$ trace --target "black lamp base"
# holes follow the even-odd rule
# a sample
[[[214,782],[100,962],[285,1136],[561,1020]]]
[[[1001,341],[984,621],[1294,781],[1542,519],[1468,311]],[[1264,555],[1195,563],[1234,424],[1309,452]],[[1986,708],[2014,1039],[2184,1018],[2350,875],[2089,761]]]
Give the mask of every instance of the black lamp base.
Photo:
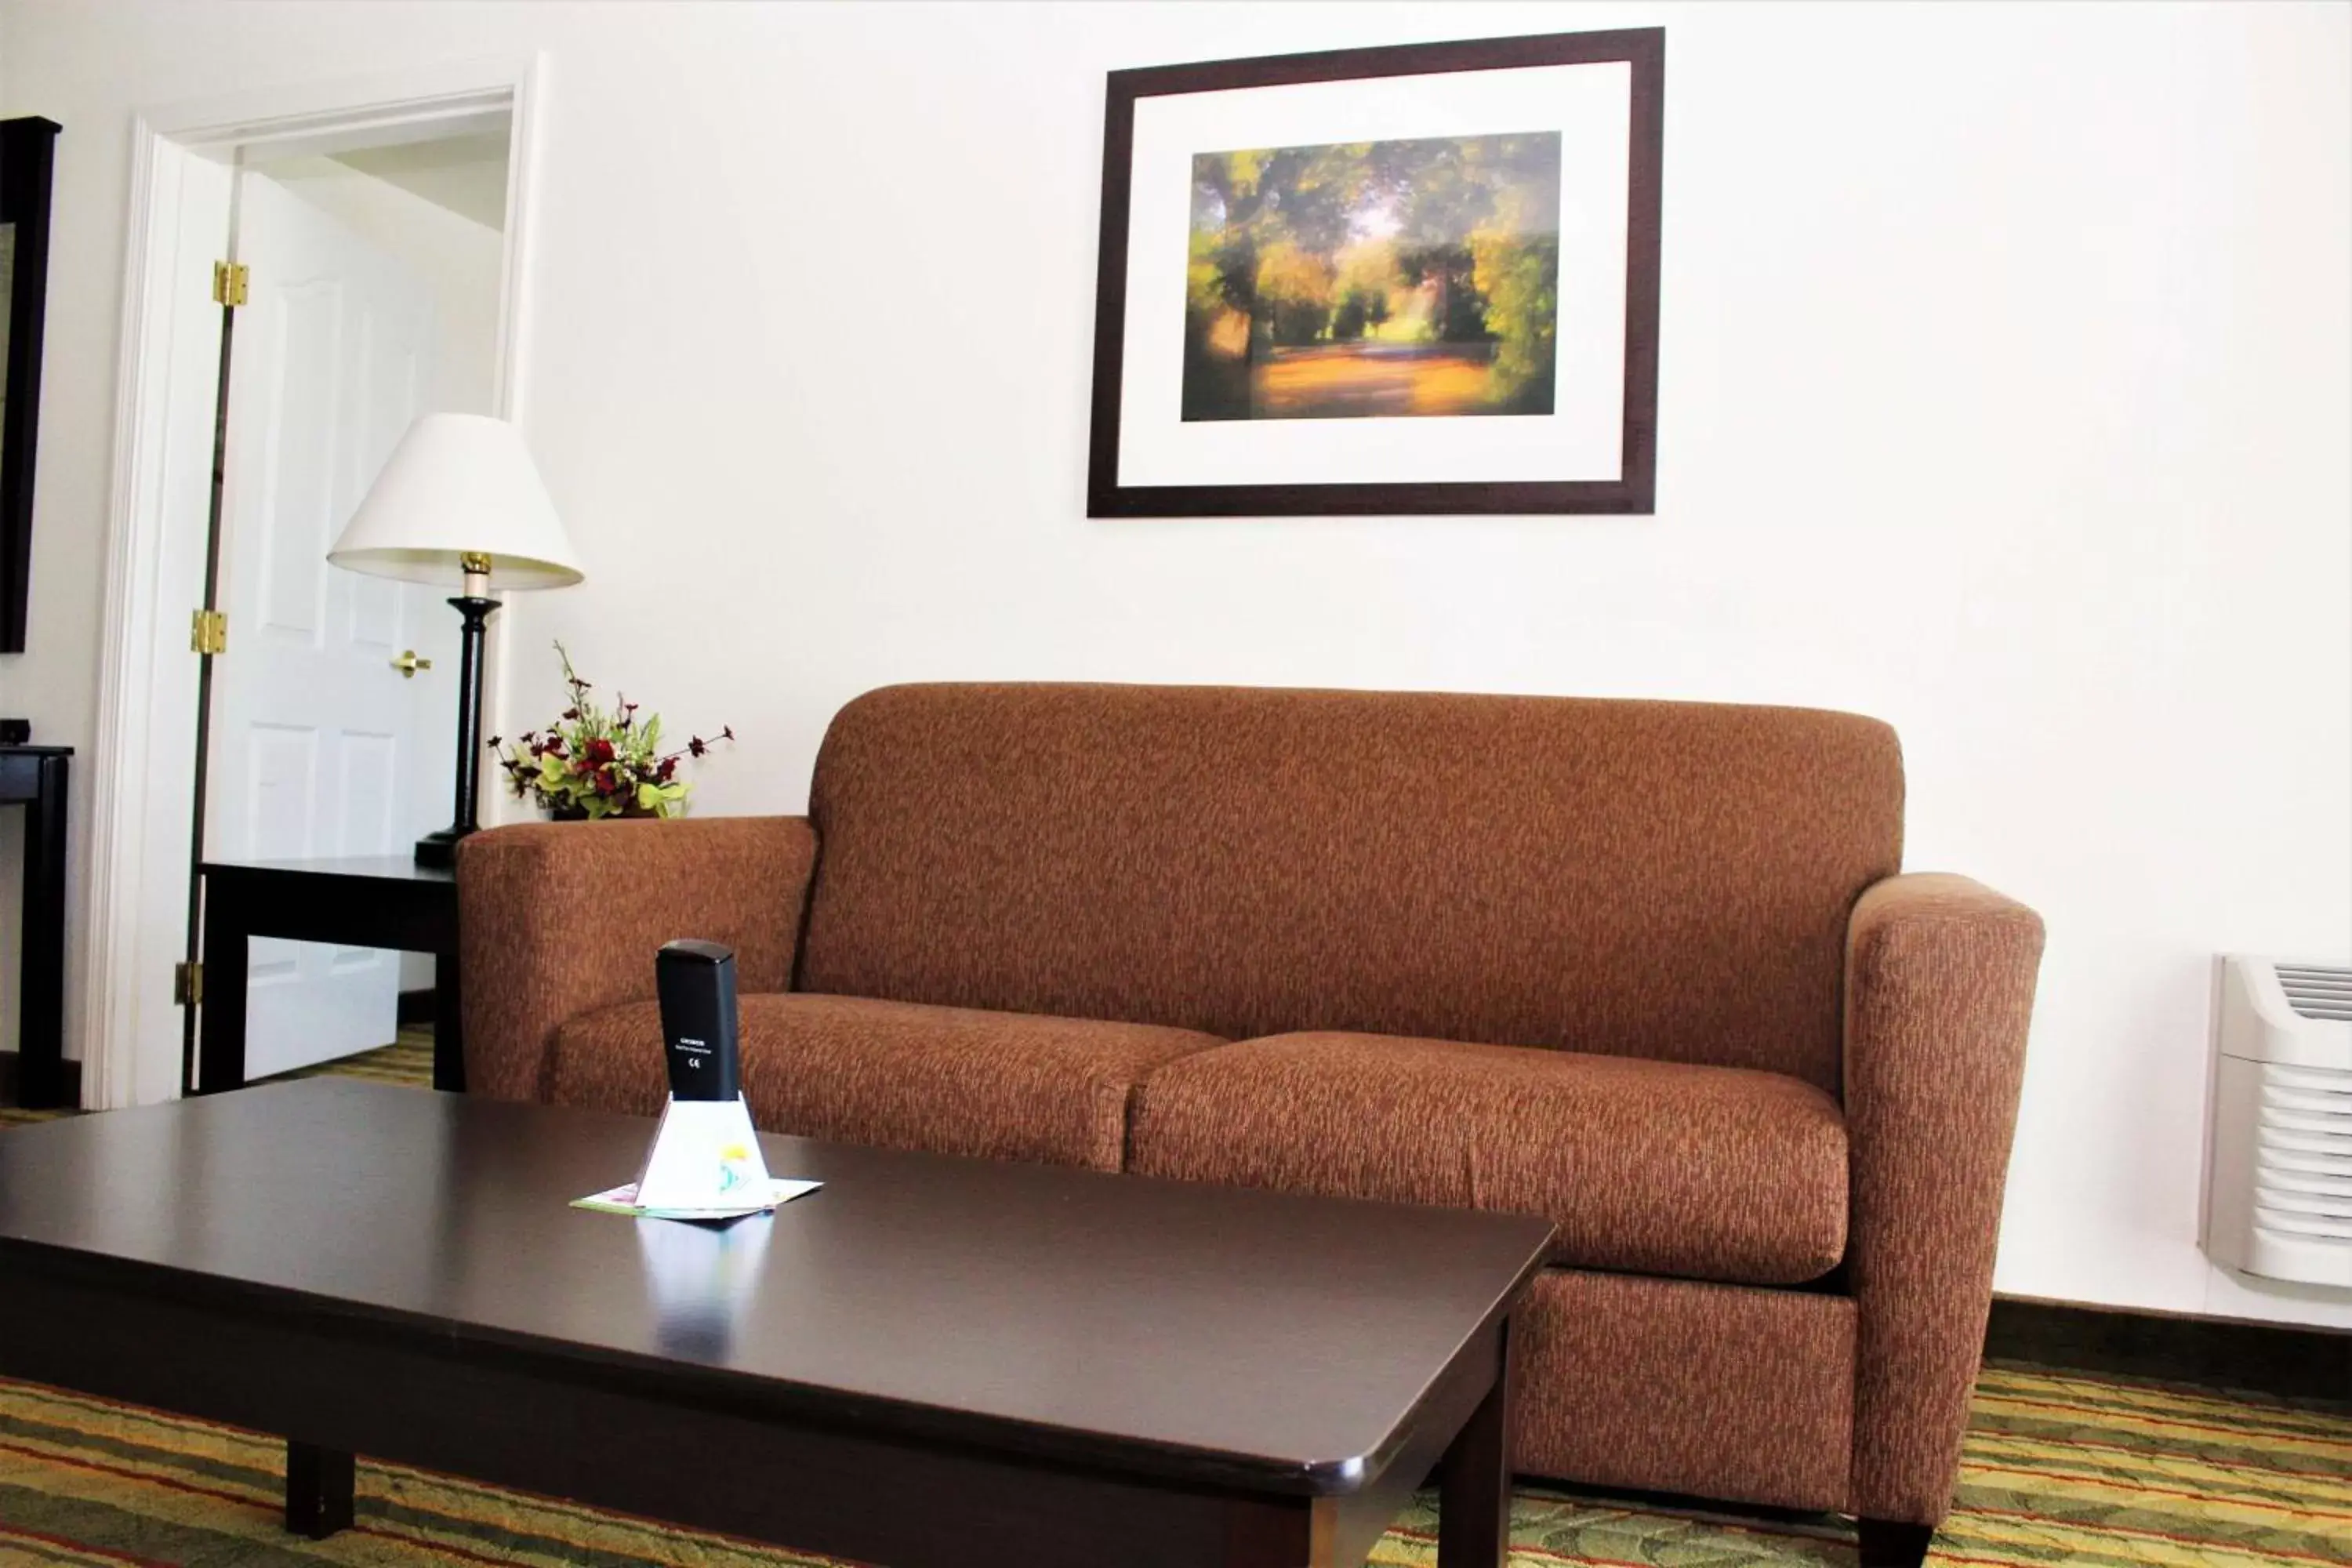
[[[447,869],[454,868],[457,845],[467,834],[453,826],[425,835],[415,842],[414,863],[422,868]]]
[[[482,743],[480,727],[483,674],[482,648],[485,623],[499,607],[499,601],[482,595],[462,595],[447,601],[463,617],[452,825],[421,837],[415,844],[414,860],[418,867],[453,868],[457,842],[477,830],[479,772]]]

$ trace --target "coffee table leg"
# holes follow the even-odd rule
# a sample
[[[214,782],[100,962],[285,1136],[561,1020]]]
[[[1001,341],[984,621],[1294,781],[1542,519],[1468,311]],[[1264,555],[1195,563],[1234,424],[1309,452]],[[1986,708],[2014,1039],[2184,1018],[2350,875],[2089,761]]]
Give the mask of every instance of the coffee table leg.
[[[466,1088],[462,1033],[463,1006],[458,956],[453,952],[435,955],[435,1036],[433,1059],[433,1089],[446,1092],[463,1092]]]
[[[1512,1374],[1509,1323],[1500,1327],[1496,1382],[1444,1456],[1440,1490],[1438,1568],[1503,1568],[1509,1534],[1508,1428]]]
[[[349,1452],[325,1448],[289,1439],[287,1444],[285,1526],[289,1531],[321,1541],[352,1525],[353,1519],[355,1470],[354,1456]]]

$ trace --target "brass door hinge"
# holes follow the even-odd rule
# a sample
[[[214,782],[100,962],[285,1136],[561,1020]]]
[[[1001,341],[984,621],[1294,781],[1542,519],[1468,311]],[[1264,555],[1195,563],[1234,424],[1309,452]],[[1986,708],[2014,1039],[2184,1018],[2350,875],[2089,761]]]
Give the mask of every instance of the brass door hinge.
[[[215,303],[228,307],[242,307],[247,302],[249,270],[246,265],[228,261],[217,261],[214,266],[213,299]]]
[[[196,962],[181,962],[174,964],[173,978],[173,995],[175,1004],[184,1006],[200,1005],[203,1000],[203,965]]]
[[[192,615],[191,650],[202,655],[218,656],[226,653],[227,624],[225,613],[215,610],[199,609]]]

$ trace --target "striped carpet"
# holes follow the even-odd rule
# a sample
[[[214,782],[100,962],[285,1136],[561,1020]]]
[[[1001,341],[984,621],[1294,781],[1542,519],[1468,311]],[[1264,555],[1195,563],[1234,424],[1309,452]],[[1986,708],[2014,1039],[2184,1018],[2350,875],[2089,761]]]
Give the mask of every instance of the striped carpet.
[[[260,1436],[39,1387],[0,1381],[0,1563],[167,1564],[181,1568],[415,1565],[792,1568],[817,1560],[362,1458],[356,1528],[323,1543],[285,1535],[278,1527],[282,1445]],[[2352,1563],[2352,1413],[2179,1386],[1995,1363],[1979,1379],[1957,1503],[1930,1561],[1956,1564],[2162,1564],[2180,1568]],[[1833,1519],[1765,1521],[1527,1488],[1514,1500],[1513,1567],[1707,1568],[1854,1563],[1850,1527]],[[1435,1563],[1434,1503],[1426,1496],[1399,1521],[1372,1557],[1376,1564],[1428,1568]],[[430,1038],[405,1035],[398,1045],[323,1068],[415,1084],[429,1075]],[[0,1124],[37,1118],[0,1109]]]

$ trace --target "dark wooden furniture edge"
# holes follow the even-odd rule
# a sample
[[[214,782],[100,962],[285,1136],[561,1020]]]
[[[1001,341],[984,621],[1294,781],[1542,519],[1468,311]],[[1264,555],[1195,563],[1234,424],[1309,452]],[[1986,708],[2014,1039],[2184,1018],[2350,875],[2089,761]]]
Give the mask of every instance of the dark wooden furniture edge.
[[[1507,1525],[1508,1314],[1527,1283],[1523,1276],[1417,1401],[1386,1467],[1368,1478],[1353,1464],[1319,1476],[1134,1442],[989,1420],[876,1422],[887,1404],[772,1384],[751,1389],[723,1373],[479,1331],[454,1334],[446,1323],[23,1241],[0,1242],[11,1287],[0,1295],[0,1369],[8,1374],[288,1435],[286,1528],[319,1539],[351,1523],[355,1452],[835,1555],[917,1565],[974,1563],[1083,1568],[1115,1559],[1134,1568],[1317,1568],[1361,1561],[1433,1468],[1444,1471],[1440,1568],[1497,1568]],[[69,1321],[72,1336],[40,1331]]]
[[[79,1104],[79,1079],[69,1083],[64,1050],[65,984],[65,915],[68,893],[68,814],[69,809],[71,747],[16,743],[0,746],[0,803],[23,805],[26,811],[22,862],[20,945],[17,962],[18,1050],[10,1096],[27,1109],[50,1109]]]
[[[26,647],[29,617],[32,536],[55,141],[62,129],[55,122],[34,115],[0,121],[0,221],[16,225],[10,296],[0,306],[9,311],[6,357],[0,376],[5,382],[5,413],[0,415],[0,653],[22,653]]]
[[[2352,1407],[2352,1330],[2098,1307],[2013,1296],[1996,1296],[1989,1315],[1985,1350],[1987,1360],[2025,1363],[2063,1371],[2108,1373],[2240,1390]]]
[[[268,892],[300,902],[331,902],[349,914],[344,925],[390,938],[414,936],[417,910],[441,901],[455,883],[447,874],[401,879],[352,872],[307,868],[295,865],[205,860],[198,868],[209,884],[235,884],[238,893]],[[262,923],[250,927],[250,934],[267,936],[299,935],[278,928],[300,924],[302,917],[271,909],[261,911]],[[420,952],[457,951],[453,935],[429,947],[403,949]],[[337,937],[348,945],[394,947],[395,942],[371,942],[359,938]],[[331,859],[316,863],[332,867]]]
[[[205,998],[182,1072],[185,1093],[211,1093],[245,1087],[246,942],[254,936],[320,941],[320,909],[331,911],[331,940],[352,945],[429,953],[436,959],[436,985],[428,995],[435,1036],[433,1088],[460,1093],[465,1087],[462,1043],[462,996],[452,872],[412,870],[403,877],[321,868],[336,862],[280,863],[203,860],[197,865],[204,889],[201,949],[205,973]],[[404,994],[395,1023],[410,1022]]]
[[[19,1239],[0,1238],[0,1261],[16,1288],[35,1282],[85,1296],[119,1295],[155,1308],[231,1319],[271,1333],[328,1332],[352,1351],[427,1354],[628,1396],[649,1397],[719,1415],[817,1428],[844,1425],[873,1438],[980,1449],[991,1454],[1093,1470],[1110,1463],[1123,1476],[1152,1475],[1173,1482],[1309,1497],[1334,1495],[1394,1470],[1412,1447],[1412,1433],[1455,1410],[1465,1420],[1485,1389],[1464,1367],[1478,1367],[1477,1341],[1500,1335],[1534,1268],[1504,1295],[1415,1403],[1394,1447],[1300,1468],[1270,1466],[1251,1458],[1024,1423],[772,1381],[753,1387],[726,1373],[509,1331],[454,1324],[441,1318],[324,1298]],[[0,1367],[12,1367],[26,1353],[0,1331]],[[1408,1491],[1426,1476],[1415,1473]]]
[[[287,1442],[284,1525],[287,1531],[320,1541],[352,1525],[354,1518],[355,1456],[349,1451],[324,1448],[291,1438]]]
[[[1087,492],[1089,519],[1302,515],[1651,514],[1654,509],[1661,236],[1664,27],[1512,36],[1434,44],[1412,44],[1124,69],[1108,73]],[[1621,61],[1633,66],[1628,201],[1626,324],[1621,477],[1613,480],[1124,486],[1118,481],[1134,106],[1143,97],[1378,77]]]
[[[1856,1521],[1859,1568],[1916,1568],[1924,1562],[1936,1532],[1936,1526],[1864,1518]]]
[[[19,1052],[0,1052],[0,1105],[15,1106],[20,1103],[22,1068]],[[68,1107],[77,1106],[80,1103],[80,1062],[65,1058],[56,1065],[58,1104]]]
[[[1273,56],[1232,58],[1119,69],[1108,73],[1114,89],[1131,99],[1169,94],[1391,76],[1602,62],[1663,54],[1664,26],[1496,36],[1479,39],[1374,46]]]
[[[1090,497],[1090,517],[1101,519],[1246,517],[1275,515],[1336,516],[1385,515],[1397,516],[1517,515],[1536,513],[1646,514],[1654,510],[1651,487],[1621,480],[1423,482],[1107,487]]]
[[[944,1564],[982,1540],[1009,1550],[966,1559],[1078,1568],[1120,1559],[1174,1563],[1204,1560],[1205,1534],[1296,1535],[1277,1510],[1212,1490],[1123,1483],[1093,1473],[1006,1462],[959,1447],[898,1441],[683,1405],[675,1395],[533,1374],[464,1343],[411,1336],[394,1343],[322,1314],[292,1321],[38,1276],[21,1278],[0,1300],[0,1365],[13,1375],[289,1435],[289,1524],[308,1534],[325,1531],[341,1504],[333,1490],[341,1455],[360,1453],[811,1551],[867,1561]],[[916,1510],[878,1499],[877,1478],[887,1478],[889,1494],[924,1499]],[[71,1338],[33,1331],[60,1321],[82,1326]],[[1160,1554],[1178,1540],[1197,1548],[1190,1558]]]

